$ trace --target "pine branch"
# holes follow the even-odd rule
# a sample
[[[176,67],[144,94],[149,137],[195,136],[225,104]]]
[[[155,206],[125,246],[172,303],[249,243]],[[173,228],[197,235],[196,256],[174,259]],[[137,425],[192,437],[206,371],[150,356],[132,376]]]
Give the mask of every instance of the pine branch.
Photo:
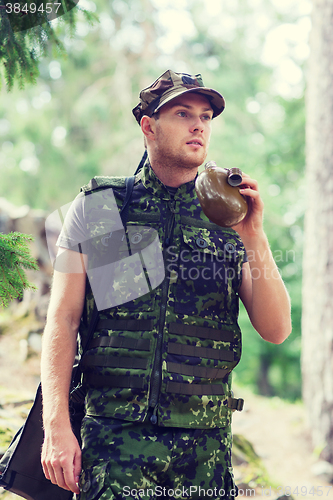
[[[38,266],[36,261],[30,254],[28,243],[34,239],[30,236],[14,232],[6,235],[0,234],[0,307],[6,307],[14,298],[21,298],[25,289],[29,289],[36,290],[36,286],[29,282],[27,278],[24,270],[38,270]]]
[[[39,73],[39,58],[47,55],[48,50],[52,47],[57,49],[58,54],[65,57],[66,53],[64,46],[54,30],[46,12],[46,6],[55,5],[47,0],[35,0],[32,4],[24,0],[10,0],[11,5],[19,6],[19,12],[8,13],[6,7],[8,0],[0,0],[0,38],[1,42],[0,53],[0,67],[3,66],[7,90],[13,90],[14,81],[18,81],[19,88],[23,89],[26,83],[35,84]],[[62,24],[67,26],[71,34],[75,34],[76,22],[78,12],[82,12],[87,22],[92,23],[98,21],[98,16],[79,7],[74,0],[62,0],[62,4],[57,11],[56,17],[61,17]],[[27,5],[35,5],[36,9],[34,13],[24,11]],[[1,88],[1,75],[0,77],[0,90]]]

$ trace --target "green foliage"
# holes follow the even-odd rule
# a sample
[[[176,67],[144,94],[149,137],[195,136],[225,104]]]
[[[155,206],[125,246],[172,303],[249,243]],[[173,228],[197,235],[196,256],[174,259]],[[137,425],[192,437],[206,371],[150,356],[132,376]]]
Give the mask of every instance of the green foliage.
[[[83,12],[88,22],[92,22],[97,19],[93,14],[77,7],[75,0],[62,0],[59,7],[57,3],[38,0],[29,3],[24,0],[7,2],[6,0],[0,0],[0,38],[1,42],[0,53],[0,65],[4,70],[4,77],[8,91],[12,90],[16,80],[21,91],[26,84],[36,84],[39,73],[39,65],[41,58],[47,56],[50,49],[54,55],[66,56],[66,52],[47,13],[45,8],[53,7],[54,13],[57,12],[57,20],[63,23],[68,26],[71,33],[75,32],[76,20],[78,10]],[[0,78],[0,88],[2,83]]]
[[[3,453],[4,453],[8,447],[13,437],[13,430],[7,427],[0,427],[0,457],[2,452]]]
[[[38,266],[35,260],[30,255],[28,244],[32,237],[15,232],[5,235],[0,235],[0,306],[7,306],[9,302],[17,298],[21,298],[24,289],[37,289],[34,285],[28,281],[24,270],[38,270]]]
[[[242,483],[251,484],[251,487],[265,487],[272,484],[267,471],[261,459],[254,449],[252,444],[243,435],[237,434],[233,434],[232,461],[233,466],[238,466],[238,471],[242,473]]]

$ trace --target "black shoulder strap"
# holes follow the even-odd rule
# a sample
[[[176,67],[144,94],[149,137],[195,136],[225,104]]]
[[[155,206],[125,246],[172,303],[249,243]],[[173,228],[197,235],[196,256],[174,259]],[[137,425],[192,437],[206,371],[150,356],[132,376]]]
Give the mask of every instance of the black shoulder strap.
[[[124,201],[122,207],[120,211],[120,215],[122,222],[125,228],[127,222],[128,216],[129,207],[134,185],[135,180],[135,176],[126,178],[125,185],[126,189]],[[82,349],[81,360],[87,351],[92,340],[99,317],[99,315],[95,301],[94,306],[89,327],[87,338],[86,342]],[[81,371],[79,368],[80,362],[77,368],[73,372],[72,383],[75,388],[79,384],[81,375]]]
[[[135,176],[127,177],[125,183],[126,189],[124,201],[120,211],[120,215],[122,222],[125,228],[127,222],[128,216],[129,207],[134,185],[135,180]],[[92,339],[99,316],[97,308],[94,302],[94,308],[92,314],[87,340],[83,349],[82,355],[87,351],[90,343]]]
[[[124,228],[126,225],[127,221],[130,201],[132,194],[135,181],[135,176],[131,176],[133,177],[127,177],[125,183],[125,189],[126,189],[124,201],[122,207],[120,211],[120,215]]]
[[[148,156],[147,149],[145,149],[145,150],[142,157],[140,162],[136,170],[134,175],[135,175],[142,169],[145,162]]]

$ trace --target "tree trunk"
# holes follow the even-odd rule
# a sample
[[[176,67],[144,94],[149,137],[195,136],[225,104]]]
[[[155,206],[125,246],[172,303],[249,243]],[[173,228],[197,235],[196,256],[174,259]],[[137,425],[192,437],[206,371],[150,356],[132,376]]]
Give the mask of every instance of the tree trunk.
[[[313,0],[312,29],[310,44],[311,53],[307,70],[306,135],[306,155],[307,159],[306,172],[308,193],[305,223],[303,274],[302,360],[303,394],[314,446],[323,450],[320,457],[333,463],[333,28],[333,0]]]

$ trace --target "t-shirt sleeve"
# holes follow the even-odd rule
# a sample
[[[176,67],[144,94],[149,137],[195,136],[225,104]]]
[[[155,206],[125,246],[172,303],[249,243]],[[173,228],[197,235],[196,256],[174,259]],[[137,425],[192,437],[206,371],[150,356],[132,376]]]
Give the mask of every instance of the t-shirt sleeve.
[[[82,252],[81,243],[87,240],[87,231],[84,216],[84,207],[85,195],[81,192],[70,205],[66,206],[67,212],[65,216],[60,234],[57,241],[57,246],[72,250],[79,252]],[[62,207],[62,212],[64,212],[64,207]]]

